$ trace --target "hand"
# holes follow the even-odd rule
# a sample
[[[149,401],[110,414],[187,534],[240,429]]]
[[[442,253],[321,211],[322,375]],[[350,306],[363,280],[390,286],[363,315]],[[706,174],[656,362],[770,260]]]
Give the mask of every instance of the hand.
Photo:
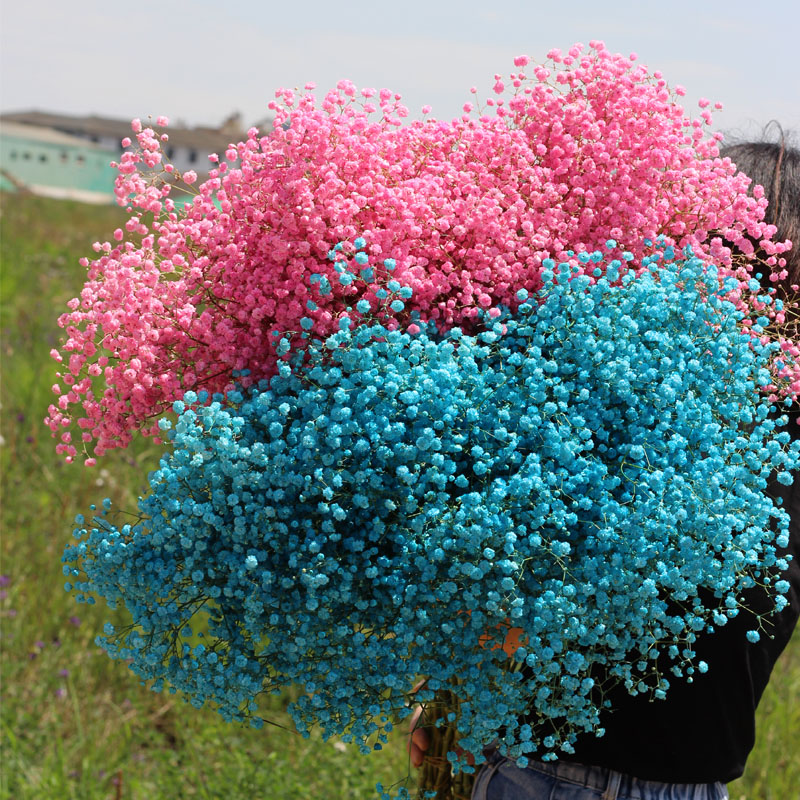
[[[424,726],[423,706],[417,706],[413,714],[410,719],[408,745],[408,749],[412,765],[417,768],[422,766],[426,752],[430,745],[430,737]]]

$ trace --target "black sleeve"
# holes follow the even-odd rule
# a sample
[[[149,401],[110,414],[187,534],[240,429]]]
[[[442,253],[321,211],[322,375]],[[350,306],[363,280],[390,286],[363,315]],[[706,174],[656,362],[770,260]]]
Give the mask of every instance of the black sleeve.
[[[772,480],[768,490],[773,497],[781,499],[790,516],[790,543],[781,554],[793,556],[783,577],[790,582],[787,607],[765,618],[760,641],[752,644],[746,638],[746,632],[754,627],[752,615],[743,612],[713,633],[704,635],[697,643],[697,659],[707,661],[709,668],[706,674],[695,674],[693,684],[681,679],[673,680],[665,700],[649,700],[642,696],[632,697],[621,687],[609,695],[614,711],[606,714],[603,721],[607,733],[601,739],[587,734],[579,738],[574,755],[562,757],[566,760],[609,768],[647,780],[682,783],[728,782],[742,775],[755,738],[755,711],[776,660],[790,639],[800,613],[800,477],[789,487]],[[767,613],[774,603],[763,590],[753,589],[746,594],[746,605],[757,613]]]

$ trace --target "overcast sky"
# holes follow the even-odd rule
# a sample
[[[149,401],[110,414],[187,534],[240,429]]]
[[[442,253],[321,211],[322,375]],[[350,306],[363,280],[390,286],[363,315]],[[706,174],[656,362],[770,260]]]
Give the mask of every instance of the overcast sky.
[[[613,52],[636,52],[648,68],[661,70],[669,83],[687,87],[686,106],[694,114],[698,97],[724,102],[725,110],[715,116],[715,128],[741,135],[751,135],[773,118],[800,134],[800,2],[796,0],[672,0],[668,3],[627,0],[553,0],[506,0],[494,4],[472,0],[282,0],[239,0],[228,5],[215,0],[137,0],[131,4],[101,0],[0,0],[0,109],[4,111],[36,109],[127,118],[163,114],[190,124],[217,124],[234,111],[241,111],[247,125],[265,117],[275,89],[315,82],[320,93],[345,77],[362,87],[387,87],[401,94],[414,117],[426,103],[433,107],[432,116],[448,119],[459,114],[473,84],[479,87],[479,97],[490,96],[494,73],[513,71],[513,58],[523,53],[541,61],[549,49],[600,38]]]

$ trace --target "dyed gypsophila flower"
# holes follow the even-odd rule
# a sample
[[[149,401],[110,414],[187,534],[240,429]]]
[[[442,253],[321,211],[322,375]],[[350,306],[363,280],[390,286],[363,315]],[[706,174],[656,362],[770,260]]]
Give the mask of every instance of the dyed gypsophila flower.
[[[136,431],[158,435],[155,419],[187,390],[225,391],[233,370],[249,369],[253,380],[272,377],[278,366],[271,333],[297,330],[309,299],[320,306],[319,333],[332,333],[350,292],[326,257],[333,243],[364,233],[372,259],[396,258],[396,277],[414,291],[399,315],[417,312],[444,328],[473,325],[481,310],[500,305],[515,309],[517,289],[538,290],[544,258],[567,259],[567,249],[591,251],[611,238],[632,244],[637,267],[659,234],[733,269],[725,240],[748,254],[759,241],[778,271],[781,249],[762,220],[767,198],[748,196],[749,180],[718,155],[716,140],[705,133],[711,116],[691,120],[660,78],[627,57],[612,54],[599,43],[552,52],[543,66],[521,56],[507,81],[497,76],[490,103],[449,122],[426,119],[400,125],[406,114],[398,95],[383,89],[372,106],[362,106],[355,87],[345,80],[319,100],[311,91],[280,91],[273,105],[275,129],[266,133],[253,129],[228,151],[239,160],[215,162],[205,183],[179,186],[193,199],[189,206],[177,201],[173,184],[150,181],[164,163],[160,136],[138,122],[133,148],[120,160],[117,198],[132,214],[114,243],[99,243],[83,289],[60,320],[67,339],[54,355],[63,365],[47,420],[61,453],[70,459],[82,452],[99,456],[108,449],[127,445]],[[319,298],[307,278],[321,274],[332,288]],[[733,270],[743,283],[741,303],[754,304],[747,287],[748,269]],[[373,296],[384,287],[380,273],[370,280]],[[186,173],[183,184],[193,184],[196,176]]]
[[[722,625],[738,611],[738,596],[757,582],[785,592],[774,544],[787,541],[787,515],[763,492],[770,472],[785,480],[800,458],[757,387],[770,381],[769,361],[776,346],[741,332],[742,315],[727,298],[726,281],[696,258],[646,257],[638,275],[612,254],[588,253],[583,268],[544,260],[539,292],[519,291],[515,313],[504,312],[471,333],[419,321],[414,334],[368,319],[339,318],[335,332],[319,322],[279,339],[286,357],[271,380],[209,398],[190,391],[174,405],[178,422],[161,421],[171,441],[139,507],[141,522],[117,525],[107,511],[75,529],[76,542],[65,549],[65,571],[80,600],[99,595],[128,608],[133,624],[122,630],[107,626],[102,645],[155,687],[180,690],[198,707],[210,701],[226,719],[261,721],[261,697],[291,685],[305,690],[289,708],[299,732],[317,728],[367,749],[407,713],[410,688],[420,674],[429,680],[414,697],[425,702],[445,688],[460,698],[459,746],[482,762],[481,748],[497,738],[508,756],[548,758],[570,745],[577,732],[596,730],[605,686],[623,683],[629,691],[667,697],[670,683],[693,673],[693,644],[699,631]],[[509,626],[520,629],[510,660],[504,647]],[[658,673],[654,659],[662,654],[672,661],[672,673]]]

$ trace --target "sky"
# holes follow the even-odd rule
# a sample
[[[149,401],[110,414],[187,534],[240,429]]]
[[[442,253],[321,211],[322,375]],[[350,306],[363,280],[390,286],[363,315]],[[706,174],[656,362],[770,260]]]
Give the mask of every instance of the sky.
[[[694,115],[700,96],[724,103],[724,110],[715,116],[714,127],[732,138],[754,137],[773,118],[800,139],[800,3],[796,0],[673,0],[669,3],[627,0],[588,0],[478,2],[474,0],[282,0],[235,0],[227,5],[215,0],[137,0],[133,4],[103,0],[0,0],[0,111],[38,110],[128,118],[164,115],[190,125],[217,125],[235,111],[241,112],[247,126],[265,118],[276,88],[316,83],[319,95],[345,77],[360,87],[389,88],[401,94],[414,119],[425,104],[432,106],[431,116],[445,120],[458,116],[472,86],[478,86],[478,98],[490,96],[495,74],[513,71],[513,58],[524,53],[541,62],[549,49],[599,39],[612,51],[637,55],[652,71],[660,70],[670,85],[681,84],[688,90],[683,105]]]

